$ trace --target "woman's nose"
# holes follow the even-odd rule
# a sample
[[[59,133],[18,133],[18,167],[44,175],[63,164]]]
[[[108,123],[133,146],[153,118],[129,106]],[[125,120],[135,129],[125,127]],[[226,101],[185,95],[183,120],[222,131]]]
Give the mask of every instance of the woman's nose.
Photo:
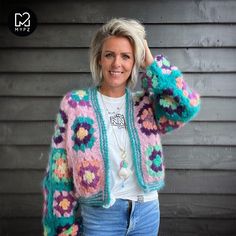
[[[118,67],[120,66],[121,62],[120,58],[121,57],[117,56],[115,58],[114,56],[113,65],[113,66]]]

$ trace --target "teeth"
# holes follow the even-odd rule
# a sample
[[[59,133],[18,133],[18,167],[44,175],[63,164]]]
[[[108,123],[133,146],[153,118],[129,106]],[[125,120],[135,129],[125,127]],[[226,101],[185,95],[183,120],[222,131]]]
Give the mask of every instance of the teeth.
[[[115,75],[120,74],[123,72],[115,71],[110,71],[110,73]]]

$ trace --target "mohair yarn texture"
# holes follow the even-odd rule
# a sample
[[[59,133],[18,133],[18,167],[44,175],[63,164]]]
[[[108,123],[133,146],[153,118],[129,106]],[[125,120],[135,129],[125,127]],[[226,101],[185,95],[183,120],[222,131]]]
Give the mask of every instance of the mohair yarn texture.
[[[105,125],[97,97],[97,87],[85,90],[75,90],[67,93],[62,99],[52,140],[47,170],[43,182],[44,204],[43,217],[44,235],[53,236],[57,235],[64,236],[69,236],[81,235],[83,231],[82,219],[79,214],[79,204],[88,204],[94,206],[105,206],[110,204],[109,159],[108,139]],[[132,94],[130,90],[126,88],[126,120],[128,132],[131,142],[132,158],[138,183],[143,192],[158,191],[164,186],[165,166],[160,136],[166,133],[181,127],[192,119],[198,112],[200,108],[200,96],[188,87],[181,72],[177,67],[171,65],[163,55],[157,55],[154,61],[146,70],[142,77],[142,91]]]

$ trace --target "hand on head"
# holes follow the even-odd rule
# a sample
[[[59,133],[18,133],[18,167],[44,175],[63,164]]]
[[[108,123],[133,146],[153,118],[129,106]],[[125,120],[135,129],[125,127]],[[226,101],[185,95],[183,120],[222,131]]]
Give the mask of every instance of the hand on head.
[[[154,60],[153,56],[151,52],[146,39],[144,39],[145,55],[144,60],[141,66],[142,69],[144,69],[148,66],[151,65]]]

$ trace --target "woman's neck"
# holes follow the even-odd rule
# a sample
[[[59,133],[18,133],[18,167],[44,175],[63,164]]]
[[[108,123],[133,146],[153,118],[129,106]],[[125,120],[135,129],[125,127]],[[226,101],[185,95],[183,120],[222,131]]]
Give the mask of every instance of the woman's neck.
[[[107,89],[102,86],[101,85],[98,89],[99,92],[104,95],[110,97],[115,97],[113,98],[122,97],[125,93],[125,88],[120,89],[122,88]]]

